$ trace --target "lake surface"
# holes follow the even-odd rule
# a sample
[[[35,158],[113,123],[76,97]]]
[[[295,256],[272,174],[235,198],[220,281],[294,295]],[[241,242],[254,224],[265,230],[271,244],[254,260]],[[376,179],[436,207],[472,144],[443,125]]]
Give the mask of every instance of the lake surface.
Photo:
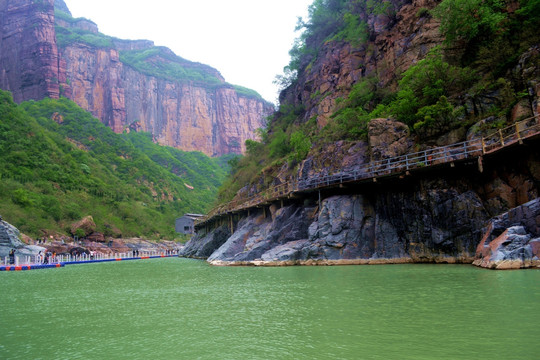
[[[63,268],[0,274],[2,296],[0,312],[0,359],[347,359],[539,359],[540,350],[540,270],[495,272],[464,265],[407,265],[269,268],[237,267],[226,268],[212,267],[201,261],[175,258],[67,266]]]

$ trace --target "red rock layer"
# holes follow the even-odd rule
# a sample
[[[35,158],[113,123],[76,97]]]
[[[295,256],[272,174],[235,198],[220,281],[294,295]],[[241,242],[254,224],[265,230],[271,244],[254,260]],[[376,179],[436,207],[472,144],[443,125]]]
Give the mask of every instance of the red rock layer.
[[[4,16],[0,17],[0,87],[11,91],[16,102],[32,99],[41,99],[45,97],[58,98],[60,94],[59,79],[59,60],[55,34],[54,0],[44,0],[39,2],[24,0],[0,0],[0,13]]]
[[[143,74],[120,62],[119,51],[148,49],[154,45],[151,41],[136,41],[114,40],[114,48],[103,48],[81,43],[73,43],[59,50],[57,46],[55,29],[54,0],[45,0],[38,3],[30,0],[0,0],[0,87],[12,92],[16,103],[32,99],[68,97],[90,112],[117,133],[135,129],[151,132],[158,143],[189,151],[200,151],[211,156],[245,152],[245,140],[255,138],[255,130],[266,125],[264,120],[273,110],[272,105],[260,99],[242,96],[223,80],[223,85],[206,86],[188,82],[168,81]],[[97,25],[84,19],[70,23],[59,19],[58,25],[98,33]],[[203,67],[207,66],[186,61],[186,66]],[[222,79],[218,71],[207,67],[218,79]]]

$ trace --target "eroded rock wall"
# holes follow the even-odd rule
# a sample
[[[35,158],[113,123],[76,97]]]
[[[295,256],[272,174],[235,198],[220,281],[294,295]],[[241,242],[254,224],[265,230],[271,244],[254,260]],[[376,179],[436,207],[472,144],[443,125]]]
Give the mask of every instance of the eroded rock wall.
[[[293,104],[302,104],[306,108],[305,121],[315,116],[320,127],[326,125],[336,109],[336,103],[339,98],[346,98],[353,84],[367,77],[375,77],[379,87],[395,90],[398,76],[416,62],[421,59],[434,47],[441,44],[443,39],[439,31],[439,21],[433,17],[420,15],[419,9],[433,9],[439,2],[435,0],[390,0],[396,12],[393,16],[386,15],[360,14],[361,19],[366,22],[370,35],[369,41],[362,45],[357,46],[342,42],[337,43],[332,41],[325,43],[312,64],[302,64],[306,68],[300,72],[297,84],[281,94],[281,99]]]
[[[233,218],[234,232],[211,248],[213,233],[195,238],[190,242],[190,248],[205,247],[204,256],[201,251],[195,256],[206,258],[214,265],[260,265],[410,263],[426,262],[471,263],[478,257],[478,246],[484,237],[485,229],[493,217],[532,201],[538,202],[540,191],[539,153],[536,141],[516,148],[508,152],[484,159],[482,171],[477,162],[446,164],[435,169],[371,183],[322,191],[320,205],[317,192],[300,199],[286,200],[284,206],[278,201],[264,210],[252,210],[250,215],[245,214],[239,219]],[[534,211],[513,210],[501,219],[511,218],[515,222],[507,221],[498,228],[520,225],[538,230],[540,218]],[[532,250],[538,248],[533,236],[526,239]],[[334,159],[348,161],[350,154]],[[327,155],[337,152],[332,147]],[[186,251],[185,256],[195,255]],[[492,236],[485,246],[496,237]]]
[[[309,206],[302,204],[292,204],[273,211],[267,218],[260,212],[241,220],[236,231],[208,257],[208,261],[217,264],[243,264],[260,262],[270,264],[338,263],[343,260],[351,262],[362,261],[375,263],[428,262],[471,263],[474,257],[478,240],[482,234],[482,227],[489,218],[480,198],[474,191],[466,190],[439,188],[444,184],[423,182],[416,187],[402,191],[392,191],[382,194],[333,195],[323,200],[319,210],[316,203]]]
[[[18,102],[29,100],[39,100],[45,97],[58,98],[60,93],[59,82],[59,56],[55,36],[54,0],[33,1],[25,0],[0,0],[0,88],[12,91],[14,100]]]
[[[74,101],[119,134],[126,129],[152,132],[155,142],[188,151],[200,151],[210,156],[245,152],[245,140],[256,138],[255,130],[265,126],[265,118],[273,112],[273,105],[259,98],[240,94],[222,78],[218,71],[206,65],[184,61],[185,67],[200,68],[222,83],[208,85],[191,81],[173,81],[150,76],[122,63],[119,51],[144,50],[154,47],[153,42],[144,40],[135,41],[110,39],[112,46],[99,47],[82,42],[74,42],[57,46],[54,5],[60,10],[69,13],[66,4],[60,0],[33,1],[29,0],[0,0],[0,87],[13,93],[14,101],[39,100],[46,97],[56,98],[64,96]],[[98,34],[97,24],[85,19],[74,19],[70,22],[58,18],[57,26]],[[169,50],[163,50],[169,52],[171,57],[177,57]]]

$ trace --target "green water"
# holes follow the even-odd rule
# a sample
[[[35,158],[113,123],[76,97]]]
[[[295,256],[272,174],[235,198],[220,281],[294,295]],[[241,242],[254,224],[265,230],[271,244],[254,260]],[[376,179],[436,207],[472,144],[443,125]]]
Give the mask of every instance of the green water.
[[[417,265],[264,268],[217,268],[200,261],[169,258],[126,262],[66,266],[65,268],[0,274],[1,301],[0,316],[0,359],[484,359],[540,359],[540,270],[496,272],[458,265]]]

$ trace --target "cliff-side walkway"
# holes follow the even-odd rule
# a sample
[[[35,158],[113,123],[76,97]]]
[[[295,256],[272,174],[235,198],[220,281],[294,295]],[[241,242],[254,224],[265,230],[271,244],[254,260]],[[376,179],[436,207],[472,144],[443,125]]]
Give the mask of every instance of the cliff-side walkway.
[[[363,164],[352,169],[343,169],[338,173],[317,178],[299,178],[267,189],[248,197],[240,197],[216,207],[210,211],[207,215],[196,222],[195,226],[199,228],[211,222],[222,215],[231,214],[268,204],[277,201],[293,197],[295,194],[311,192],[326,188],[343,186],[345,184],[367,182],[375,182],[380,178],[408,174],[412,171],[420,169],[432,168],[445,164],[453,165],[457,162],[477,159],[479,166],[482,167],[483,156],[495,153],[540,135],[540,116],[525,119],[510,126],[495,131],[487,136],[481,138],[426,150]]]

